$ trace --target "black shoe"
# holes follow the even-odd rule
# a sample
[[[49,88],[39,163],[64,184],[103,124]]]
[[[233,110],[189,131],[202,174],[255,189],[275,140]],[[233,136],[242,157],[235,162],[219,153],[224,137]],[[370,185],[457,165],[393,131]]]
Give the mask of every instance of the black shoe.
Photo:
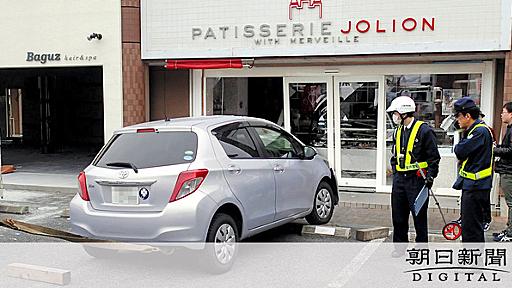
[[[499,242],[512,242],[512,236],[510,236],[506,234],[504,236],[500,238]]]
[[[483,231],[485,232],[489,231],[490,227],[490,222],[484,222],[482,226],[483,226]]]
[[[506,233],[506,229],[500,232],[493,232],[492,235],[494,237],[500,235],[498,234],[502,234]]]
[[[497,242],[500,242],[502,238],[506,236],[507,234],[507,230],[504,230],[498,233],[493,233],[493,240]]]

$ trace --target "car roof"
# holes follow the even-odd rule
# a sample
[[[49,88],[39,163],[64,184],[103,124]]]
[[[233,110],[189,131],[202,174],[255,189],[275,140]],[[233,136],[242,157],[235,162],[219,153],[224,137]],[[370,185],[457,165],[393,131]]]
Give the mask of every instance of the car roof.
[[[215,115],[213,116],[207,116],[189,117],[175,118],[167,120],[161,120],[142,123],[125,127],[116,131],[116,133],[120,133],[132,131],[137,129],[152,128],[158,129],[167,128],[174,128],[181,129],[186,128],[197,127],[202,129],[206,129],[207,127],[219,124],[239,121],[258,122],[265,124],[269,124],[276,125],[269,121],[263,119],[251,117],[244,116],[222,115]]]

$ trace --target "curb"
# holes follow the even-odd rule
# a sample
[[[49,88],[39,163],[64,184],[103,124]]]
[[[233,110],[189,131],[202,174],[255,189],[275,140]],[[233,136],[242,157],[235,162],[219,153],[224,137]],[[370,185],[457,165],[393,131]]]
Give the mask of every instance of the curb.
[[[376,227],[374,228],[360,229],[356,230],[356,239],[360,241],[368,241],[376,239],[386,238],[390,235],[390,231],[389,227]]]
[[[16,184],[12,184],[4,183],[4,189],[13,190],[39,191],[42,192],[55,192],[72,193],[76,193],[77,191],[77,187],[63,186],[46,186],[36,185]]]
[[[369,209],[391,210],[391,205],[387,204],[372,204],[368,203],[352,202],[340,202],[338,206],[342,207],[354,208]],[[444,214],[445,213],[460,213],[460,209],[458,208],[441,208]],[[438,213],[439,211],[437,207],[429,207],[429,213],[436,212]],[[493,211],[493,215],[499,213],[499,211]]]
[[[22,206],[10,205],[6,205],[0,204],[0,213],[15,214],[25,214],[29,213],[29,206]]]
[[[7,266],[7,275],[11,277],[18,278],[35,281],[48,283],[60,285],[68,285],[71,281],[71,271],[41,266],[25,264],[21,263],[12,263]]]
[[[301,235],[308,234],[313,234],[327,236],[339,237],[343,238],[348,239],[352,236],[351,235],[352,228],[345,227],[325,226],[307,225],[303,225]]]

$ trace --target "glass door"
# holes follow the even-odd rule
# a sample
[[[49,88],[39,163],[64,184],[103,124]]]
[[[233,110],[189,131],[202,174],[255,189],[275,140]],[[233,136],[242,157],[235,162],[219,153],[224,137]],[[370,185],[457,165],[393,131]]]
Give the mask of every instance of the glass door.
[[[339,185],[347,187],[358,187],[375,188],[379,171],[378,170],[378,159],[380,156],[379,152],[382,148],[378,140],[379,98],[379,91],[381,83],[379,78],[362,78],[334,77],[334,111],[335,155],[335,168],[337,175]]]
[[[304,144],[312,146],[316,148],[319,154],[327,159],[333,168],[335,163],[334,154],[334,135],[332,127],[333,120],[332,91],[332,77],[291,77],[284,79],[284,91],[285,99],[284,103],[285,107],[285,129],[293,134],[301,140]]]

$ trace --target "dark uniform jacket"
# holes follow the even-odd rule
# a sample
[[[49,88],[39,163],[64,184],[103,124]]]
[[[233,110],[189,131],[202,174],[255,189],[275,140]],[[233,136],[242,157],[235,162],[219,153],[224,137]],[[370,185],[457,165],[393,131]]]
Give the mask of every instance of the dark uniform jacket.
[[[502,144],[495,148],[494,152],[494,156],[500,157],[500,160],[496,162],[496,172],[502,174],[512,174],[512,124],[507,126],[506,134],[503,139]]]
[[[492,160],[493,138],[491,132],[485,127],[479,127],[475,129],[471,135],[468,135],[471,130],[479,123],[486,124],[480,120],[476,120],[463,134],[460,142],[455,147],[454,151],[459,161],[464,161],[468,159],[464,170],[467,172],[476,173],[490,167]],[[473,180],[461,177],[459,174],[457,179],[453,186],[454,189],[461,190],[488,190],[492,188],[492,176],[477,180]]]
[[[418,162],[427,162],[428,166],[427,171],[427,177],[437,177],[439,170],[439,162],[441,158],[437,146],[437,139],[433,130],[427,123],[420,125],[412,151]],[[407,147],[409,136],[417,121],[416,118],[409,129],[403,126],[401,145],[404,152]],[[393,141],[393,148],[392,152],[394,156],[391,159],[391,165],[393,169],[393,173],[397,173],[396,168],[397,161],[395,144],[396,142],[396,129],[395,131]],[[415,163],[411,160],[411,164]]]

